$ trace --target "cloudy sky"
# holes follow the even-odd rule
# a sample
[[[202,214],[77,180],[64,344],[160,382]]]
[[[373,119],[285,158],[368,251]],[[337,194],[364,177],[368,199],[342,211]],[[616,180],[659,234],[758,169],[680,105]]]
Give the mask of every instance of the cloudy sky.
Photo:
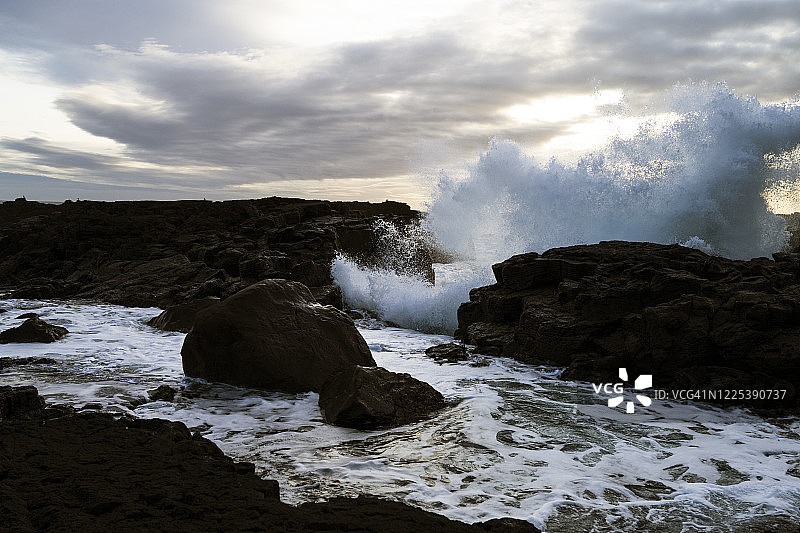
[[[271,195],[378,200],[393,198],[419,205],[426,192],[424,178],[443,169],[454,172],[485,149],[491,137],[513,139],[542,157],[596,143],[616,127],[608,112],[621,104],[637,109],[678,82],[723,81],[738,94],[756,95],[762,103],[795,100],[800,89],[800,3],[796,0],[668,0],[412,1],[130,0],[4,0],[0,5],[0,200],[25,195],[30,199],[246,198]]]

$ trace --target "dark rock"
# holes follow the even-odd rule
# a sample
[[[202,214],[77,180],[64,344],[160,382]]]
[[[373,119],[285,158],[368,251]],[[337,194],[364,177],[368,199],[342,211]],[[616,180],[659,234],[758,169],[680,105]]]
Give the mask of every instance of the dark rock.
[[[18,319],[38,318],[39,316],[37,313],[33,312],[27,312],[29,313],[24,313],[16,317]]]
[[[522,520],[500,519],[469,525],[398,502],[362,496],[358,498],[333,498],[323,503],[306,503],[297,507],[280,502],[278,482],[256,476],[253,463],[237,463],[224,455],[214,443],[190,431],[183,423],[157,419],[115,418],[108,414],[53,409],[44,424],[39,420],[0,420],[0,514],[3,531],[78,531],[87,532],[124,531],[260,531],[302,532],[313,531],[355,531],[385,533],[406,533],[410,531],[475,532],[537,532],[536,528]]]
[[[38,318],[29,318],[19,326],[3,331],[0,335],[0,344],[9,343],[48,343],[56,341],[62,338],[68,334],[67,329],[62,327],[49,324]]]
[[[358,255],[378,253],[374,227],[381,221],[402,228],[418,219],[420,214],[404,204],[386,203],[312,201],[288,198],[265,198],[256,200],[216,202],[196,201],[157,202],[66,202],[62,205],[6,202],[0,203],[0,281],[19,298],[84,298],[131,306],[166,308],[208,296],[227,297],[257,281],[270,278],[290,279],[312,286],[331,285],[330,266],[338,251]]]
[[[334,284],[330,284],[319,287],[309,287],[310,291],[317,302],[323,305],[330,305],[340,310],[343,310],[343,296],[341,287]]]
[[[345,313],[353,319],[356,320],[365,318],[365,314],[362,312],[358,310],[350,309],[351,310],[346,310]]]
[[[318,391],[330,376],[353,365],[375,365],[369,348],[347,315],[329,306],[319,306],[308,289],[302,284],[284,280],[265,280],[249,287],[198,314],[194,328],[187,335],[181,351],[186,376],[269,390],[296,391]]]
[[[155,389],[149,390],[147,392],[148,396],[151,401],[161,401],[172,402],[175,396],[178,391],[168,385],[161,385]]]
[[[0,420],[9,419],[31,418],[36,417],[41,414],[41,411],[44,406],[44,401],[38,396],[38,392],[36,388],[32,386],[21,386],[17,387],[7,386],[0,386]]]
[[[438,361],[445,362],[455,362],[467,360],[469,355],[465,346],[455,343],[446,343],[427,348],[425,351],[426,355]]]
[[[57,361],[51,358],[41,357],[26,357],[22,358],[4,357],[0,357],[0,371],[10,367],[25,365],[34,365],[57,364]]]
[[[623,242],[605,242],[595,245],[567,247],[516,256],[493,266],[497,284],[472,290],[469,301],[459,307],[457,337],[483,353],[507,356],[529,363],[565,366],[562,378],[596,382],[616,381],[619,367],[626,367],[630,375],[652,374],[655,389],[787,389],[784,401],[748,402],[750,406],[764,408],[797,406],[800,381],[800,262],[800,254],[776,253],[774,261],[763,258],[741,261],[709,256],[698,250],[672,245]]]
[[[325,385],[320,393],[319,404],[325,421],[332,424],[360,429],[368,429],[398,426],[414,422],[428,417],[445,406],[443,396],[431,386],[406,374],[393,373],[381,367],[354,366],[333,376]]]
[[[174,305],[169,307],[157,316],[148,321],[146,325],[165,331],[174,331],[187,333],[192,329],[197,313],[207,308],[219,303],[220,299],[216,297],[208,297],[186,303]]]

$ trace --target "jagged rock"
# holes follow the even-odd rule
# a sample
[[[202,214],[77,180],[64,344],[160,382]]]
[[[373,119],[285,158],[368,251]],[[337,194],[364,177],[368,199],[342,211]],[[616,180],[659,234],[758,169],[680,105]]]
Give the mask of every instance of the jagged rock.
[[[476,344],[479,352],[512,357],[528,363],[564,366],[563,378],[600,382],[617,381],[618,368],[625,367],[631,375],[652,374],[655,389],[739,389],[744,388],[787,389],[784,402],[769,401],[752,404],[759,407],[796,406],[800,380],[800,254],[790,253],[775,254],[775,261],[760,257],[747,261],[730,260],[680,246],[624,242],[605,242],[595,245],[567,247],[516,256],[493,266],[497,284],[472,290],[469,301],[458,309],[459,326],[455,336],[467,343]]]
[[[146,325],[165,331],[174,331],[187,333],[192,329],[197,313],[207,308],[218,304],[220,299],[216,297],[208,297],[186,303],[174,305],[169,307],[157,316],[148,321]]]
[[[57,361],[51,358],[41,357],[25,357],[21,358],[7,357],[0,357],[0,371],[10,367],[25,365],[55,364],[57,364]]]
[[[3,331],[0,335],[0,344],[9,343],[48,343],[56,341],[62,338],[68,334],[67,329],[62,327],[49,324],[38,318],[29,318],[19,326]]]
[[[39,415],[44,405],[44,401],[39,397],[37,389],[32,386],[21,386],[17,387],[7,386],[0,386],[0,420],[8,419],[32,418]]]
[[[426,355],[440,362],[455,362],[467,360],[469,355],[465,346],[455,343],[446,343],[427,348],[425,351]]]
[[[443,396],[430,385],[405,374],[391,372],[381,367],[354,366],[333,376],[324,386],[319,397],[319,405],[325,421],[332,424],[360,429],[368,429],[399,426],[426,418],[445,405]]]
[[[318,391],[330,376],[353,365],[375,366],[370,350],[351,319],[344,313],[332,307],[319,305],[304,285],[286,280],[265,280],[249,287],[198,314],[193,329],[187,334],[181,351],[185,375],[243,386],[292,392],[305,391]]]

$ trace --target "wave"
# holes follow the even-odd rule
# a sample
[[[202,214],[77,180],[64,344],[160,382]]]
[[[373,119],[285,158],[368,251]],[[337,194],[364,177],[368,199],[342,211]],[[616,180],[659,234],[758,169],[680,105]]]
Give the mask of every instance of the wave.
[[[349,303],[372,310],[385,319],[416,329],[453,332],[458,303],[468,300],[469,289],[491,281],[490,265],[518,253],[610,240],[680,243],[731,258],[742,259],[769,255],[785,247],[789,236],[784,219],[769,210],[766,197],[778,190],[797,190],[800,153],[800,105],[793,103],[762,105],[755,97],[735,95],[724,83],[677,86],[666,98],[666,111],[643,122],[633,136],[616,138],[571,163],[552,158],[544,163],[525,153],[523,147],[513,141],[494,139],[464,177],[442,175],[422,224],[439,246],[462,260],[458,277],[433,286],[407,276],[364,269],[342,257],[334,263],[333,274]]]

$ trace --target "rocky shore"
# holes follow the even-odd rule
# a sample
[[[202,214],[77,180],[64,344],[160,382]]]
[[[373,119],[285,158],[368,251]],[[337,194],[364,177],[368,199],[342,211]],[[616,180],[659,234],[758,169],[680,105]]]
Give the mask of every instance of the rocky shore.
[[[604,242],[600,244],[552,249],[546,252],[517,255],[493,266],[497,284],[471,290],[470,300],[458,309],[459,328],[455,335],[481,352],[516,358],[527,363],[567,367],[561,377],[598,383],[619,382],[619,368],[626,368],[629,375],[652,374],[654,388],[669,390],[742,390],[787,391],[779,398],[706,398],[727,405],[746,405],[777,411],[797,411],[800,386],[800,253],[776,253],[774,259],[758,258],[747,261],[730,260],[678,245],[626,242]]]
[[[206,201],[66,202],[57,205],[19,200],[0,203],[0,289],[13,289],[17,298],[84,298],[128,306],[162,308],[211,296],[224,298],[262,279],[281,278],[304,283],[326,303],[335,304],[342,294],[331,289],[330,263],[338,251],[369,265],[379,262],[382,243],[374,228],[377,220],[403,228],[417,220],[420,214],[402,203],[389,201],[381,203],[316,201],[277,197],[254,200],[215,202]],[[423,244],[411,250],[402,267],[433,281],[430,251]]]
[[[46,406],[33,387],[0,387],[0,530],[13,532],[202,531],[236,532],[241,531],[307,532],[312,531],[394,532],[423,531],[454,532],[532,532],[539,531],[526,521],[498,519],[470,525],[400,503],[364,496],[357,498],[335,498],[323,503],[309,503],[296,507],[280,502],[278,482],[259,478],[252,463],[237,463],[224,455],[214,443],[191,431],[182,423],[156,419],[119,418],[90,410],[77,412],[66,406]]]

